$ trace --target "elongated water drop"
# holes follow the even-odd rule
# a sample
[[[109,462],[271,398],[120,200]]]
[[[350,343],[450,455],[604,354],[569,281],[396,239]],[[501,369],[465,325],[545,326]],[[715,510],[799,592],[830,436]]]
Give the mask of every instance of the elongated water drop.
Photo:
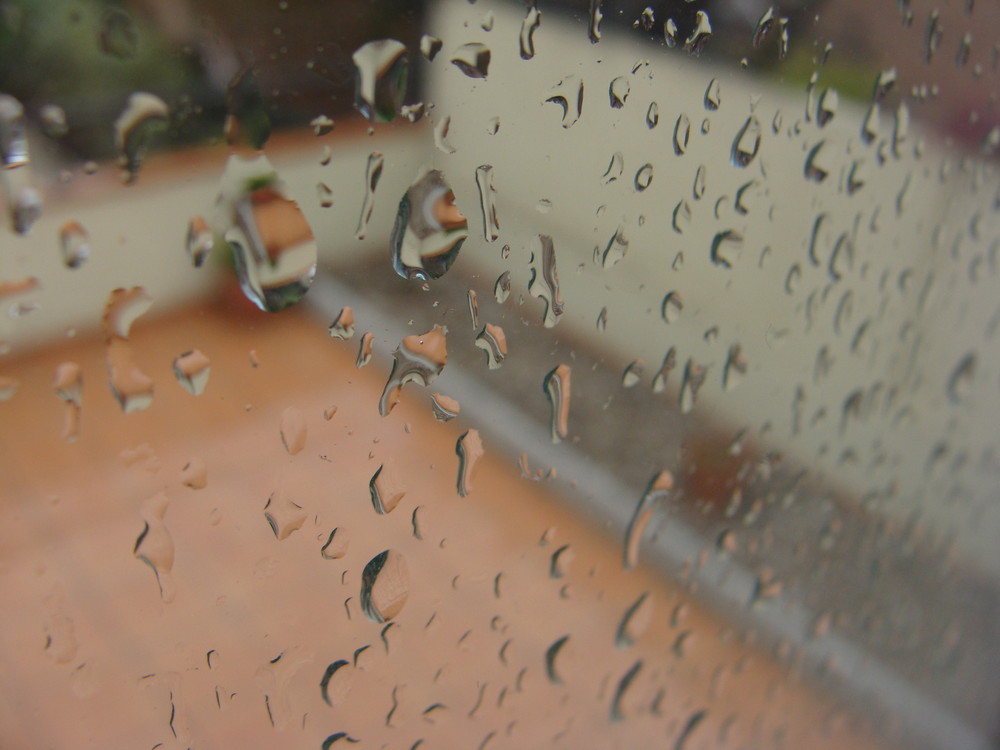
[[[646,116],[646,123],[648,128],[652,129],[656,127],[659,121],[658,103],[654,101],[649,104]]]
[[[387,416],[399,401],[402,386],[413,381],[425,387],[440,374],[447,362],[447,328],[436,325],[427,333],[411,335],[403,338],[393,355],[393,364],[379,403],[379,411],[382,416]]]
[[[215,236],[207,221],[201,216],[194,216],[189,222],[185,245],[186,250],[193,266],[197,268],[201,267],[215,245]]]
[[[547,235],[538,235],[539,249],[532,253],[531,260],[532,265],[528,288],[529,294],[535,297],[540,298],[545,302],[545,310],[543,316],[543,327],[553,327],[558,321],[564,310],[564,304],[560,292],[554,245],[551,237]]]
[[[435,146],[442,152],[449,155],[455,153],[456,149],[448,142],[447,138],[450,130],[451,120],[451,116],[445,116],[435,125],[434,132]]]
[[[831,121],[836,114],[839,104],[839,96],[837,90],[830,88],[826,88],[821,93],[819,97],[816,114],[817,124],[822,128]]]
[[[111,390],[122,409],[126,413],[144,409],[152,403],[153,393],[153,381],[138,368],[134,361],[132,349],[128,342],[131,326],[134,320],[146,312],[154,302],[141,286],[129,289],[119,288],[111,292],[106,303],[102,320],[102,331],[105,340],[107,365]]]
[[[478,42],[472,42],[461,45],[452,55],[451,62],[469,78],[486,78],[491,60],[491,51],[486,45]]]
[[[639,553],[643,535],[657,507],[671,497],[674,484],[673,475],[668,471],[664,470],[657,473],[648,484],[636,507],[626,530],[624,545],[624,568],[629,569],[634,568],[639,563]]]
[[[601,38],[601,25],[603,18],[603,14],[601,8],[602,0],[590,0],[590,5],[588,35],[591,43],[598,43]]]
[[[712,28],[708,14],[702,10],[696,11],[694,28],[689,36],[685,41],[685,48],[690,54],[699,55],[712,35]]]
[[[133,551],[134,556],[149,565],[156,577],[162,600],[168,602],[172,601],[175,592],[171,576],[172,567],[174,562],[174,545],[172,536],[164,523],[164,518],[169,502],[167,495],[161,492],[145,501],[142,506],[142,514],[145,524],[135,543]]]
[[[69,442],[75,441],[79,433],[79,421],[82,404],[82,369],[76,362],[64,362],[56,368],[53,384],[56,394],[65,404],[62,438]]]
[[[872,143],[878,136],[880,110],[877,102],[872,102],[868,109],[863,122],[861,130],[861,139],[866,145]]]
[[[571,392],[571,368],[564,364],[560,364],[546,375],[543,382],[543,389],[548,399],[550,406],[550,428],[552,443],[558,443],[568,436],[568,422]]]
[[[404,278],[427,280],[440,278],[450,269],[468,235],[468,223],[455,204],[455,195],[445,181],[443,173],[437,170],[430,170],[423,173],[411,186],[401,200],[390,240],[393,267],[398,275]]]
[[[381,515],[388,514],[396,508],[405,496],[406,491],[395,471],[391,465],[381,464],[369,481],[369,488],[372,504],[376,512]]]
[[[23,166],[29,162],[29,150],[23,104],[15,98],[7,94],[0,94],[0,165],[4,170]]]
[[[925,62],[930,63],[940,44],[943,33],[940,21],[940,11],[935,8],[929,14],[925,32],[924,49],[924,56]]]
[[[384,155],[380,152],[371,152],[368,157],[366,169],[364,198],[358,225],[355,235],[358,240],[365,239],[368,225],[374,208],[375,191],[381,176],[384,164]]]
[[[398,553],[392,550],[386,550],[372,558],[366,565],[362,572],[360,597],[362,610],[368,619],[377,623],[382,623],[393,619],[401,612],[406,603],[409,593],[409,572],[405,559]]]
[[[405,97],[409,76],[409,59],[405,45],[394,39],[381,39],[368,42],[357,49],[351,57],[355,68],[355,96],[354,105],[369,122],[390,122],[399,114]]]
[[[712,78],[706,88],[704,96],[704,105],[707,111],[717,111],[721,105],[721,98],[720,85],[717,78]]]
[[[476,181],[480,199],[480,207],[482,212],[484,237],[487,242],[495,242],[499,235],[499,224],[495,207],[496,193],[492,180],[493,166],[486,164],[476,168]]]
[[[752,38],[753,47],[759,49],[773,28],[775,21],[775,10],[773,6],[769,6],[759,18],[754,30]]]
[[[562,108],[562,128],[570,128],[578,121],[582,113],[584,89],[583,79],[575,75],[570,75],[557,82],[550,90],[545,101],[559,104]]]
[[[505,331],[499,326],[487,323],[475,339],[475,345],[486,352],[489,369],[498,369],[502,364],[508,352]]]
[[[169,108],[163,100],[153,94],[142,92],[130,94],[125,108],[114,124],[115,142],[121,164],[125,173],[125,181],[130,184],[137,179],[147,149],[154,136],[165,130],[169,115]]]
[[[509,271],[504,271],[497,279],[494,285],[494,295],[497,302],[503,304],[509,297],[511,289],[511,280]]]
[[[698,392],[706,380],[708,368],[697,364],[694,360],[689,358],[685,364],[680,391],[678,397],[678,401],[681,413],[686,414],[692,410],[697,400]]]
[[[733,142],[731,152],[731,161],[733,165],[742,168],[749,166],[756,156],[760,148],[762,135],[760,123],[755,116],[750,116],[737,134]]]
[[[523,60],[530,60],[535,56],[534,35],[540,24],[541,20],[541,14],[535,5],[534,0],[532,0],[527,10],[526,15],[522,22],[520,32],[519,39],[520,55]]]
[[[60,247],[63,263],[67,268],[76,269],[80,267],[88,260],[90,253],[89,235],[79,222],[70,220],[66,222],[60,229]]]
[[[173,363],[173,371],[180,385],[191,394],[197,396],[202,394],[206,386],[210,372],[210,361],[201,351],[194,349],[178,356]]]
[[[664,35],[664,42],[668,48],[672,48],[676,47],[678,38],[678,28],[676,22],[673,18],[668,18],[665,22],[663,27]]]
[[[692,195],[695,200],[699,200],[704,196],[706,188],[706,169],[704,165],[699,165],[696,171],[692,188]]]
[[[456,453],[459,460],[457,484],[457,492],[460,497],[467,497],[472,488],[471,482],[475,471],[484,454],[484,449],[478,430],[471,429],[460,436],[456,444]]]
[[[618,76],[612,80],[609,89],[610,106],[614,109],[619,109],[623,107],[630,93],[630,84],[628,78],[624,76]]]
[[[607,184],[621,178],[624,167],[623,156],[620,151],[616,151],[612,156],[607,168],[605,172],[602,176],[602,183]]]

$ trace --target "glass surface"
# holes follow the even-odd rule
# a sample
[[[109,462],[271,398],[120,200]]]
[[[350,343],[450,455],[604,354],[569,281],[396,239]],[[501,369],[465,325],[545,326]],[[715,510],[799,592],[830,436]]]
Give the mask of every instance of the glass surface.
[[[0,250],[0,744],[5,748],[390,747],[991,748],[1000,740],[1000,348],[1000,183],[997,172],[1000,5],[984,0],[819,1],[403,0],[3,0],[0,4],[0,178],[7,210]]]

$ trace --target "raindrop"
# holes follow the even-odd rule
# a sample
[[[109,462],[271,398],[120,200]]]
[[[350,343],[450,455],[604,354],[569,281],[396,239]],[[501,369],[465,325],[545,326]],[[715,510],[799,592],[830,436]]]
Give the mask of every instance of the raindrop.
[[[23,166],[29,162],[29,151],[23,105],[15,98],[6,94],[0,94],[0,159],[3,170]]]
[[[977,358],[975,353],[967,353],[958,363],[952,371],[947,382],[946,391],[949,401],[953,404],[957,404],[963,400],[970,390],[975,373]]]
[[[783,16],[779,20],[779,59],[785,59],[788,53],[789,43],[788,18]]]
[[[748,194],[752,194],[753,189],[757,187],[757,183],[751,180],[738,188],[734,200],[734,208],[736,212],[742,215],[747,215],[750,209],[747,205],[746,200]]]
[[[623,156],[620,151],[616,151],[612,156],[607,169],[602,176],[602,183],[607,184],[620,178],[623,172],[624,165],[623,162]]]
[[[45,104],[39,110],[39,118],[42,131],[49,137],[54,139],[63,137],[68,133],[69,128],[66,114],[62,107],[54,104]]]
[[[754,160],[760,148],[762,135],[759,122],[755,116],[750,116],[737,134],[733,142],[731,152],[731,161],[734,166],[745,168]]]
[[[534,0],[532,1],[522,22],[519,36],[520,54],[521,58],[525,60],[531,59],[535,56],[534,35],[540,24],[541,18],[541,14],[535,5]]]
[[[197,490],[204,489],[207,485],[207,467],[204,461],[199,458],[193,458],[185,464],[181,471],[180,478],[181,483],[186,487],[193,490]]]
[[[307,427],[303,414],[299,409],[289,406],[283,410],[280,423],[280,435],[283,446],[288,454],[294,455],[302,451],[305,445],[307,434]]]
[[[673,48],[677,45],[678,35],[678,28],[674,19],[669,17],[664,24],[664,41],[668,48]]]
[[[553,242],[551,237],[547,235],[538,235],[539,249],[531,254],[531,273],[528,286],[529,294],[544,301],[545,309],[543,316],[543,325],[548,328],[555,326],[564,310],[564,303],[559,290],[559,281]]]
[[[318,202],[322,208],[329,208],[333,206],[334,202],[332,189],[323,182],[317,182],[316,187]]]
[[[495,21],[495,16],[492,11],[488,11],[484,16],[481,22],[480,26],[484,31],[488,32],[492,31]]]
[[[35,188],[28,186],[23,186],[18,189],[11,189],[9,196],[9,211],[13,228],[19,235],[27,235],[36,221],[40,218],[42,210],[42,203],[40,194]]]
[[[487,242],[495,242],[499,235],[499,224],[497,216],[495,203],[496,197],[496,191],[493,185],[493,167],[489,165],[482,165],[476,168],[476,182],[479,193],[481,210],[483,218],[483,225],[484,237]]]
[[[195,216],[189,222],[185,245],[188,254],[194,267],[198,268],[202,266],[204,262],[214,247],[215,240],[214,234],[206,220],[201,216]]]
[[[652,599],[646,591],[625,611],[616,631],[615,642],[617,648],[624,649],[631,647],[635,642],[648,628],[652,621],[653,610]]]
[[[553,552],[550,558],[549,574],[552,579],[559,579],[565,577],[568,573],[571,565],[575,558],[575,554],[569,545],[563,545]]]
[[[371,152],[367,161],[365,183],[365,190],[362,208],[355,236],[358,240],[364,239],[374,206],[375,191],[381,176],[384,165],[384,155],[379,152]]]
[[[89,235],[79,222],[70,220],[66,222],[60,229],[60,246],[63,263],[67,268],[76,269],[82,266],[87,260],[90,254]]]
[[[102,51],[107,54],[122,60],[132,59],[136,56],[138,45],[138,33],[132,17],[122,9],[114,8],[106,11],[102,16],[99,34],[99,44]]]
[[[610,106],[614,109],[619,109],[623,107],[630,93],[630,84],[628,78],[624,76],[618,76],[612,80],[609,89]]]
[[[704,165],[699,165],[696,171],[693,183],[692,192],[693,197],[696,201],[703,197],[706,189],[706,170]]]
[[[149,565],[154,571],[161,595],[163,602],[171,602],[174,596],[174,589],[171,577],[171,572],[174,560],[174,545],[172,537],[163,520],[169,503],[167,495],[162,492],[144,501],[142,508],[142,514],[145,524],[135,543],[133,551],[134,556]]]
[[[348,661],[340,659],[327,666],[320,683],[321,695],[326,704],[332,707],[346,698],[349,684],[348,672],[341,669],[350,665]]]
[[[624,565],[626,569],[631,569],[637,566],[639,561],[639,550],[643,535],[657,507],[671,496],[674,484],[673,475],[668,471],[664,470],[657,473],[651,480],[636,507],[631,518],[626,531],[624,546]]]
[[[705,45],[712,35],[712,29],[709,17],[705,11],[700,10],[696,12],[694,28],[689,36],[685,41],[685,49],[690,53],[694,55],[700,55]]]
[[[173,362],[173,372],[179,384],[192,395],[198,396],[204,392],[210,372],[210,361],[201,351],[194,349],[178,356]]]
[[[332,119],[325,115],[321,114],[311,120],[309,124],[313,129],[315,136],[322,136],[331,132],[335,128],[335,123]]]
[[[672,217],[672,226],[675,232],[682,234],[686,228],[690,226],[692,218],[692,212],[690,206],[686,200],[682,199],[674,209]]]
[[[553,443],[558,443],[567,437],[571,390],[571,368],[564,364],[560,364],[546,375],[543,382],[543,388],[550,405],[550,430]]]
[[[66,403],[62,438],[70,443],[78,438],[79,426],[79,416],[82,403],[82,369],[76,362],[63,362],[56,369],[53,386],[57,396]]]
[[[661,315],[665,323],[673,323],[678,320],[683,308],[683,302],[680,293],[676,291],[672,291],[665,295],[661,307]]]
[[[678,400],[681,413],[685,414],[690,413],[696,402],[698,393],[707,376],[707,367],[699,365],[692,359],[688,359],[685,365]]]
[[[933,9],[930,13],[928,19],[925,32],[924,49],[924,56],[925,62],[930,63],[939,46],[943,32],[940,22],[940,13],[937,9]]]
[[[678,736],[674,746],[674,750],[683,750],[687,741],[697,727],[705,717],[707,712],[704,710],[699,710],[691,715],[685,724],[682,730]]]
[[[310,227],[297,203],[286,195],[284,187],[264,155],[248,160],[232,155],[227,163],[217,203],[228,227],[224,233],[224,238],[231,248],[237,277],[245,296],[260,309],[267,312],[278,312],[298,302],[309,289],[316,271],[317,243]]]
[[[737,386],[746,374],[748,369],[748,363],[740,344],[735,343],[730,346],[727,356],[726,362],[723,369],[723,388],[726,390],[731,390]]]
[[[863,122],[861,130],[861,141],[867,145],[872,143],[878,137],[879,119],[879,106],[877,102],[873,102],[868,109]]]
[[[328,332],[331,337],[346,340],[352,337],[355,331],[355,323],[353,311],[351,307],[345,305],[340,311],[335,319],[328,328]]]
[[[475,345],[486,352],[489,369],[498,369],[507,355],[507,344],[504,330],[499,326],[487,323],[475,339]]]
[[[582,113],[584,89],[583,79],[574,75],[570,75],[562,79],[554,85],[545,101],[559,104],[562,108],[562,128],[569,128],[578,121]],[[592,0],[593,3],[600,0]]]
[[[601,257],[602,267],[607,268],[613,267],[624,258],[628,250],[629,242],[625,234],[625,226],[620,224],[616,231],[610,239]]]
[[[369,483],[369,488],[372,504],[376,512],[381,515],[386,515],[395,509],[402,500],[406,493],[405,489],[401,484],[393,469],[383,464],[376,470]]]
[[[475,78],[486,78],[491,58],[491,51],[484,43],[470,42],[460,46],[452,55],[451,62],[468,77]]]
[[[642,359],[632,361],[626,367],[622,376],[622,387],[629,388],[633,387],[639,383],[644,372],[645,368],[645,364]]]
[[[606,306],[601,308],[596,321],[596,326],[597,330],[602,332],[606,331],[608,318],[608,312]]]
[[[602,0],[590,0],[589,24],[588,35],[591,43],[598,43],[601,38],[601,30],[600,28],[603,17],[601,6]]]
[[[357,49],[351,57],[355,68],[355,96],[354,105],[369,122],[390,122],[400,113],[407,87],[409,75],[409,59],[405,45],[394,39],[381,39],[368,42]]]
[[[710,258],[713,264],[727,269],[732,268],[742,250],[743,236],[734,230],[725,230],[715,234],[711,243]]]
[[[321,556],[325,559],[340,559],[347,555],[349,547],[349,540],[345,529],[338,527],[331,531],[327,540],[321,549]]]
[[[839,103],[839,96],[836,90],[831,88],[826,88],[821,93],[818,101],[816,117],[819,127],[823,127],[831,121],[836,114]]]
[[[655,23],[654,12],[652,8],[647,6],[641,13],[638,22],[645,31],[651,31]]]
[[[897,108],[895,114],[892,141],[893,154],[897,158],[901,158],[903,154],[903,145],[907,139],[909,128],[909,111],[905,102],[901,102]]]
[[[125,181],[130,184],[137,179],[147,147],[154,136],[166,128],[169,110],[165,102],[155,95],[144,92],[136,92],[129,96],[124,110],[114,123],[115,143],[119,156],[119,160],[125,172]]]
[[[447,141],[448,134],[450,129],[451,121],[451,116],[445,116],[435,125],[434,132],[435,146],[442,152],[449,155],[455,153],[456,149]]]
[[[623,708],[623,703],[628,690],[640,672],[643,663],[641,660],[635,662],[619,681],[616,687],[612,700],[610,714],[611,721],[621,721],[626,717]]]
[[[955,62],[957,67],[965,67],[967,64],[970,56],[972,40],[971,33],[967,32],[960,41],[958,49],[956,53],[956,58]]]
[[[884,100],[895,84],[897,79],[897,70],[893,67],[879,72],[877,76],[874,84],[872,97],[874,102],[880,102]]]
[[[752,38],[753,47],[759,49],[773,28],[775,20],[775,10],[773,6],[769,6],[764,12],[759,19],[755,27]]]
[[[128,341],[131,326],[135,319],[148,311],[153,301],[142,287],[134,287],[130,289],[118,288],[110,293],[104,309],[102,328],[106,346],[106,361],[109,374],[109,383],[113,394],[125,413],[141,410],[151,405],[153,396],[153,381],[139,369],[134,362],[131,348]]]
[[[468,235],[468,223],[455,204],[455,195],[445,181],[443,173],[437,170],[429,170],[421,175],[411,186],[401,200],[390,240],[393,267],[398,275],[404,278],[425,280],[440,278],[450,269]]]
[[[479,433],[476,429],[471,429],[460,436],[456,444],[456,451],[459,461],[457,480],[457,492],[460,497],[467,497],[472,488],[472,479],[480,461],[485,453]]]
[[[382,623],[394,619],[403,609],[409,594],[409,581],[408,568],[404,559],[398,552],[387,550],[372,558],[366,565],[362,573],[360,598],[362,610],[371,622]]]
[[[565,635],[555,641],[546,649],[545,658],[546,673],[549,680],[552,684],[558,685],[562,685],[563,681],[556,668],[556,662],[559,654],[569,640],[570,636]]]
[[[712,78],[709,83],[704,94],[704,105],[707,111],[714,111],[718,110],[721,104],[720,84],[717,78]]]
[[[460,412],[460,403],[455,399],[438,393],[434,393],[431,398],[432,412],[436,420],[440,422],[446,422],[458,416]]]
[[[636,173],[634,180],[634,184],[637,191],[641,192],[646,190],[651,184],[653,177],[653,165],[648,163],[642,166]]]
[[[807,178],[818,183],[826,179],[830,170],[824,163],[824,156],[822,151],[825,141],[821,139],[817,144],[812,147],[808,154],[805,162],[804,173]]]
[[[509,297],[511,289],[511,279],[509,271],[504,271],[497,279],[494,285],[494,295],[496,300],[499,304],[503,304]]]
[[[473,331],[477,329],[479,325],[478,310],[478,295],[476,291],[470,288],[467,293],[467,298],[469,307],[472,326]]]
[[[387,416],[399,401],[401,391],[403,386],[410,382],[415,382],[425,387],[440,374],[447,361],[447,328],[435,324],[431,331],[404,337],[394,352],[392,368],[380,399],[379,410],[382,417]]]
[[[428,61],[432,61],[443,47],[442,39],[425,34],[421,37],[420,44],[420,51]]]

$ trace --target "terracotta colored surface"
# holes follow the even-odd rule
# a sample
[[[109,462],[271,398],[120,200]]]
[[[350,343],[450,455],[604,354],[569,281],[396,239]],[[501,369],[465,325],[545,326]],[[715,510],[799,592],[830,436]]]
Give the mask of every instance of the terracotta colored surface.
[[[0,405],[0,605],[0,737],[5,750],[44,748],[319,747],[330,734],[347,732],[365,747],[514,747],[673,747],[691,716],[705,712],[683,747],[876,747],[861,730],[764,654],[746,646],[722,622],[647,568],[622,571],[620,542],[606,538],[536,483],[520,478],[513,457],[493,454],[488,441],[468,499],[457,497],[455,440],[472,426],[462,418],[442,425],[430,417],[430,390],[408,384],[395,411],[381,419],[376,409],[387,369],[384,351],[363,371],[353,368],[357,341],[331,341],[325,324],[298,313],[237,315],[210,307],[158,320],[139,319],[131,331],[135,362],[157,382],[153,405],[146,411],[123,416],[109,393],[100,341],[79,341],[2,367],[22,384],[13,399]],[[359,602],[361,571],[369,560],[387,548],[403,556],[409,576],[407,603],[388,631],[364,617]],[[174,564],[161,581],[172,600],[164,603],[154,571],[132,554],[145,520],[165,497],[164,528],[172,541]],[[80,363],[85,377],[80,440],[68,445],[60,440],[64,405],[51,388],[56,366],[67,359]],[[211,358],[212,368],[205,394],[193,397],[174,382],[172,358],[194,347]],[[653,610],[632,647],[616,648],[614,636],[623,612],[647,591]],[[380,465],[402,500],[387,516],[374,513],[367,483]],[[284,449],[279,425],[300,420],[307,429],[304,448],[293,456]],[[207,466],[207,486],[197,491],[182,485],[182,468],[195,458]],[[350,538],[346,557],[325,560],[320,551],[335,526]],[[568,634],[555,666],[560,685],[546,676],[545,649]],[[350,662],[330,681],[328,706],[319,691],[325,669],[339,658]],[[638,663],[639,669],[612,716],[616,685]],[[559,558],[561,577],[552,577],[552,554],[567,544]],[[264,516],[269,498],[278,536]],[[421,540],[413,535],[412,516],[417,508]]]

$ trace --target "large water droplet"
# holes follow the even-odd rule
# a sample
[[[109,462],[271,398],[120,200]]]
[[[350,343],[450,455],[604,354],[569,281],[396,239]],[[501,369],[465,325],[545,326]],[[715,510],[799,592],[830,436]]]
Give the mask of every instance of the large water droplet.
[[[394,39],[381,39],[368,42],[357,49],[351,57],[355,67],[355,106],[369,122],[390,122],[400,113],[406,92],[409,75],[409,59],[405,45]]]
[[[146,525],[136,540],[133,551],[134,556],[149,565],[155,573],[162,600],[169,603],[175,594],[171,574],[174,557],[174,545],[172,537],[163,521],[169,502],[168,497],[162,492],[144,501],[142,508],[142,515]]]
[[[492,179],[493,169],[492,165],[482,165],[476,168],[476,181],[480,199],[480,205],[483,218],[483,225],[484,237],[487,242],[493,242],[499,237],[499,225],[495,205],[496,193]]]
[[[196,268],[201,267],[215,245],[215,236],[207,221],[201,216],[194,216],[189,223],[185,246],[192,263]]]
[[[379,411],[382,416],[388,415],[398,402],[402,387],[409,382],[415,382],[425,387],[436,378],[443,369],[447,361],[447,328],[436,325],[429,332],[404,337],[394,352],[392,367],[379,403]]]
[[[138,45],[138,35],[136,27],[131,15],[119,8],[113,8],[108,10],[102,15],[99,36],[99,43],[101,50],[105,53],[122,60],[132,59],[136,56]]]
[[[369,487],[372,504],[376,512],[381,515],[388,514],[396,508],[405,496],[406,490],[400,481],[392,465],[381,464],[369,481]]]
[[[173,363],[173,372],[179,384],[191,394],[197,396],[202,394],[207,384],[210,372],[210,361],[201,351],[194,349],[178,356]]]
[[[439,170],[429,170],[421,175],[408,190],[401,200],[390,240],[393,268],[402,278],[437,279],[444,275],[454,262],[468,234],[468,223],[455,204],[455,196]]]
[[[553,327],[558,321],[564,310],[564,304],[559,289],[559,282],[553,241],[551,237],[546,235],[538,235],[539,245],[538,251],[532,253],[531,260],[532,265],[528,288],[529,294],[535,297],[540,298],[545,302],[545,311],[543,315],[543,327]]]
[[[23,166],[29,162],[29,151],[23,105],[15,98],[7,94],[0,94],[0,165],[4,170]]]
[[[711,37],[712,33],[712,28],[708,14],[704,11],[700,10],[696,12],[694,28],[689,36],[685,41],[685,49],[690,53],[694,55],[700,55],[706,44]]]
[[[475,339],[475,345],[486,352],[489,369],[498,369],[503,362],[508,352],[505,333],[502,327],[487,323]]]
[[[316,269],[317,243],[310,227],[297,203],[286,195],[283,185],[264,155],[246,161],[233,154],[227,163],[217,202],[221,220],[227,226],[224,236],[232,251],[237,277],[245,296],[260,309],[267,312],[278,312],[298,302],[311,286]]]
[[[484,454],[484,449],[478,430],[471,429],[461,435],[456,443],[456,454],[459,460],[457,479],[457,492],[460,497],[467,497],[472,488],[472,479],[478,465]]]
[[[132,183],[137,179],[147,147],[154,136],[166,129],[169,113],[169,109],[165,102],[157,96],[144,92],[136,92],[129,96],[125,108],[114,124],[115,142],[121,164],[125,172],[125,182]]]
[[[409,574],[405,559],[398,552],[386,550],[372,558],[366,565],[362,573],[360,597],[362,610],[371,621],[381,623],[394,619],[401,611],[405,605],[409,594]]]
[[[610,106],[615,109],[619,109],[623,107],[630,93],[630,84],[627,76],[618,76],[612,80],[609,89],[609,94]]]
[[[70,220],[66,222],[60,229],[60,247],[63,263],[67,268],[76,269],[82,266],[87,260],[90,254],[89,235],[79,222]]]
[[[358,240],[365,239],[368,225],[374,208],[375,191],[381,176],[384,164],[384,155],[379,152],[371,152],[368,157],[366,169],[364,198],[358,225],[355,235]]]
[[[582,113],[584,89],[583,79],[575,75],[570,75],[562,79],[551,88],[545,101],[559,104],[562,108],[562,128],[569,128],[578,121]]]
[[[546,375],[543,381],[543,389],[548,399],[550,406],[550,429],[552,442],[557,443],[566,438],[568,434],[568,421],[571,392],[571,368],[564,364],[560,364]]]
[[[535,56],[534,38],[534,34],[541,22],[541,14],[535,5],[534,0],[532,0],[527,10],[526,15],[522,22],[519,37],[520,55],[522,59],[527,60],[531,59]]]
[[[491,51],[485,44],[477,42],[470,42],[460,46],[452,55],[451,62],[468,77],[475,78],[487,78],[488,70],[491,59]]]
[[[588,35],[591,43],[598,43],[601,38],[601,30],[600,28],[603,17],[601,6],[602,0],[590,0],[590,5]]]
[[[643,535],[658,505],[670,497],[674,484],[673,474],[665,470],[657,473],[651,480],[636,506],[626,531],[624,546],[624,565],[626,569],[634,568],[639,563],[639,552]]]
[[[750,116],[737,134],[732,144],[731,161],[734,166],[745,168],[754,160],[760,148],[762,135],[760,123],[755,116]]]
[[[704,96],[704,105],[707,111],[717,111],[721,105],[721,94],[719,82],[717,78],[712,78],[706,88]]]

